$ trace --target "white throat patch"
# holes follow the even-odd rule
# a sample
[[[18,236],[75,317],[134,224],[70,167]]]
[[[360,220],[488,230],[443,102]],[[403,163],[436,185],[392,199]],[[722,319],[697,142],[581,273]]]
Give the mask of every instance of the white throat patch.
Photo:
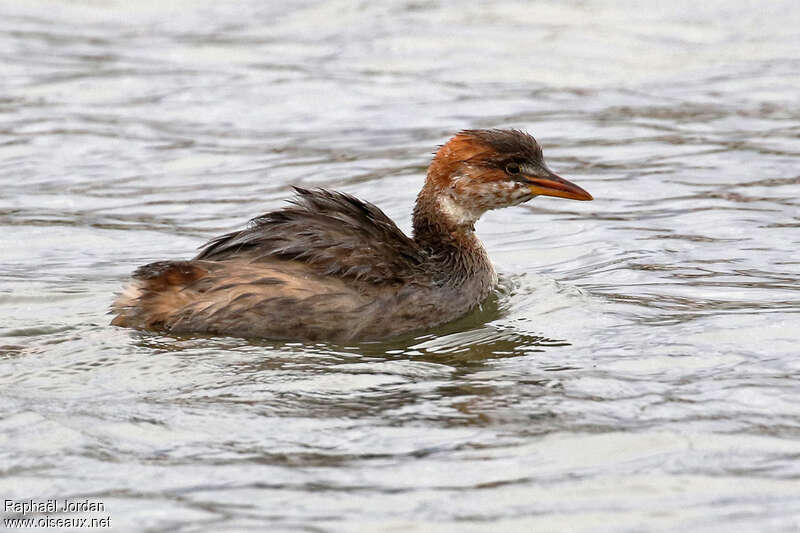
[[[438,207],[443,216],[451,223],[458,226],[473,225],[480,217],[485,212],[481,210],[470,209],[460,205],[447,195],[442,195],[438,200]]]

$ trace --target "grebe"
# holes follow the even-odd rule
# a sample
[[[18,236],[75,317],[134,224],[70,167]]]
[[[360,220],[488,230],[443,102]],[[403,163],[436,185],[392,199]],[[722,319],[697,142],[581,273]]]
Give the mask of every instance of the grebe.
[[[244,337],[339,342],[376,340],[435,326],[455,319],[477,307],[490,294],[498,279],[483,245],[474,233],[474,223],[488,210],[517,205],[540,195],[592,201],[590,193],[550,171],[543,161],[541,148],[532,136],[519,130],[462,130],[436,152],[413,211],[413,238],[409,238],[378,207],[343,193],[294,187],[297,194],[290,206],[256,217],[245,229],[222,235],[205,244],[196,258],[186,261],[160,261],[137,268],[131,284],[112,303],[113,325],[181,333],[195,332]]]

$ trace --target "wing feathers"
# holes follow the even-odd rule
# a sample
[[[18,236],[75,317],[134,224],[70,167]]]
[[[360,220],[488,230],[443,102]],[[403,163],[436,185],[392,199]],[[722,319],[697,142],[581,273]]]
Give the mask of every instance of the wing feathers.
[[[414,275],[423,260],[423,253],[412,239],[408,237],[377,207],[346,194],[321,189],[311,190],[295,187],[297,195],[286,208],[265,214],[250,221],[246,229],[220,236],[208,242],[195,259],[204,260],[248,259],[252,261],[280,259],[298,261],[309,265],[319,274],[383,284],[404,280]]]

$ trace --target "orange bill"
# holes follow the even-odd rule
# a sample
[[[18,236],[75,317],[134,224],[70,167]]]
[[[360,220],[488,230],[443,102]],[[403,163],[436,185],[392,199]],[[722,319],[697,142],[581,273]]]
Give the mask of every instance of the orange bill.
[[[531,176],[532,175],[525,176],[527,184],[531,193],[537,195],[541,195],[566,198],[570,199],[586,201],[593,200],[592,195],[577,185],[547,170],[546,174]]]

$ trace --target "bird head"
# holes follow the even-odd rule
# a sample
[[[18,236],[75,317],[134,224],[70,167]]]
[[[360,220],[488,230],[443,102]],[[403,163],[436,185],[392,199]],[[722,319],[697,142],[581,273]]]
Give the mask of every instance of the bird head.
[[[461,131],[438,150],[429,169],[423,193],[435,196],[439,209],[457,225],[472,224],[486,211],[520,204],[538,196],[551,196],[585,201],[594,199],[587,191],[554,173],[545,164],[540,146],[532,136],[519,130],[486,129]]]

